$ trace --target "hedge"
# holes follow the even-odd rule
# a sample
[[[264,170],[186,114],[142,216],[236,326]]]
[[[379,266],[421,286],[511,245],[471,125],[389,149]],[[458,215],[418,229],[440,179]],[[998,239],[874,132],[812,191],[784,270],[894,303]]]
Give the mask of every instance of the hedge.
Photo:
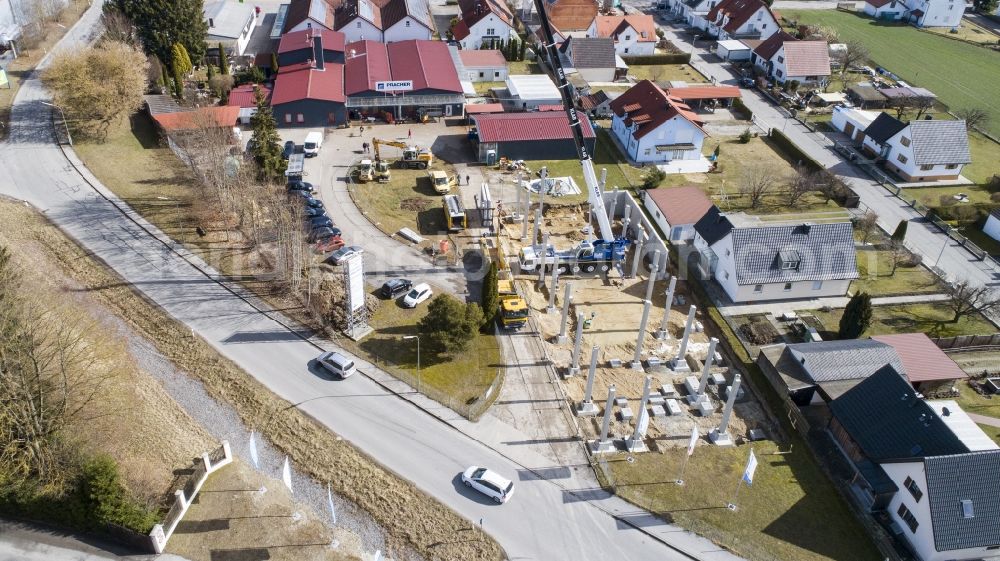
[[[686,64],[690,62],[691,57],[691,53],[672,53],[668,54],[645,55],[622,57],[625,63],[629,65],[643,65],[666,64]]]
[[[741,98],[734,98],[732,105],[733,110],[743,115],[745,120],[753,120],[753,113],[744,103]]]
[[[825,168],[804,152],[779,130],[772,127],[768,136],[770,139],[795,160],[799,161],[809,170],[815,172],[823,170]]]

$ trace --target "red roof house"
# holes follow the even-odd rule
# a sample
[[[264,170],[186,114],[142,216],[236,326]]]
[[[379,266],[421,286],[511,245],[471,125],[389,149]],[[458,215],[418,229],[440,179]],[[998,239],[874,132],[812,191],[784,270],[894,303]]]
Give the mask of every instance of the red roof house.
[[[900,358],[906,378],[915,386],[927,382],[945,382],[964,379],[969,376],[950,358],[924,333],[909,333],[873,336],[873,340],[892,346]]]
[[[675,160],[703,160],[701,149],[707,133],[703,128],[703,121],[680,99],[670,96],[651,81],[643,80],[611,102],[610,107],[613,114],[612,133],[631,160],[638,162],[665,163]]]
[[[702,189],[696,186],[681,186],[683,187],[647,189],[643,191],[644,204],[654,221],[671,242],[693,240],[695,235],[694,224],[704,216],[713,205],[712,202]]]
[[[776,17],[762,0],[723,0],[708,12],[706,18],[709,23],[709,34],[715,36],[720,40],[725,40],[735,38],[758,38],[765,39],[780,30]]]
[[[377,83],[387,81],[413,81],[412,90],[405,94],[410,95],[440,93],[461,95],[463,91],[457,72],[446,43],[441,41],[409,40],[385,44],[367,40],[348,44],[347,51],[352,54],[346,62],[345,91],[350,96],[364,94],[383,95],[387,92],[379,92]]]
[[[576,147],[567,115],[561,111],[485,114],[473,116],[477,128],[479,156],[481,161],[489,162],[491,150],[493,161],[505,156],[511,159],[540,160],[573,159],[577,157]],[[584,115],[580,115],[584,139],[589,151],[593,152],[596,135],[589,120]]]

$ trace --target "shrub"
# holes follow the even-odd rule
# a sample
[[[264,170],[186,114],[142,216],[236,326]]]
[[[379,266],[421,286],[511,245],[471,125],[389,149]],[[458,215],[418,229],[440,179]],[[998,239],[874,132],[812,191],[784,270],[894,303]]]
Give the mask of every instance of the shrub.
[[[658,187],[661,182],[666,178],[666,173],[655,166],[651,166],[643,176],[643,180],[642,187],[645,189],[652,189]]]
[[[752,133],[749,127],[740,134],[739,139],[740,144],[748,144],[752,138]]]
[[[99,528],[109,524],[115,524],[144,533],[149,531],[156,522],[156,514],[139,505],[134,499],[121,480],[117,465],[111,457],[106,455],[98,455],[86,461],[82,466],[81,481],[82,498],[95,526]]]
[[[622,57],[625,63],[629,65],[651,65],[674,64],[686,64],[690,62],[691,57],[690,53],[686,53],[676,52],[678,53],[647,55]]]
[[[772,324],[765,320],[760,320],[744,324],[740,328],[741,334],[751,343],[755,345],[765,345],[770,343],[779,338],[779,334]]]
[[[264,83],[265,77],[263,71],[259,68],[255,66],[251,66],[245,70],[241,71],[235,75],[235,85],[252,84]]]
[[[996,203],[1000,203],[1000,191],[992,193],[990,197],[992,202]]]
[[[732,109],[737,113],[741,114],[745,120],[752,120],[753,116],[753,112],[748,108],[746,106],[740,98],[736,98],[732,104]]]

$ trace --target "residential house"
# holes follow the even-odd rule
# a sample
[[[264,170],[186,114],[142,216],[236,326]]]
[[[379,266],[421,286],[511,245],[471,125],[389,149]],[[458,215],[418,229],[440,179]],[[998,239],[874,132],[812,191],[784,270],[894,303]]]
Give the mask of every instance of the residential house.
[[[458,41],[463,49],[480,49],[484,44],[488,47],[504,43],[516,35],[515,23],[513,15],[503,0],[458,0],[461,11],[460,19],[451,29],[454,40]]]
[[[683,187],[649,189],[642,191],[643,204],[655,223],[663,233],[666,239],[674,243],[693,241],[695,235],[694,224],[714,205],[702,189],[696,186],[681,186]]]
[[[750,59],[756,66],[762,69],[769,78],[779,83],[794,81],[804,85],[813,85],[824,86],[829,80],[831,71],[828,42],[824,41],[803,41],[796,39],[784,31],[779,31],[754,48]]]
[[[699,271],[714,278],[733,302],[784,300],[846,295],[851,281],[858,277],[852,224],[848,222],[816,224],[800,224],[764,225],[725,215],[716,207],[712,207],[695,225],[694,245],[700,257]]]
[[[963,14],[965,10],[965,3],[960,0],[866,0],[863,11],[874,18],[882,20],[903,20],[919,27],[958,27],[961,23]]]
[[[336,63],[343,64],[345,55],[345,36],[341,33],[320,28],[308,28],[301,31],[287,33],[282,35],[276,52],[279,66],[280,67],[321,59],[327,63]]]
[[[544,2],[550,23],[566,33],[585,31],[598,14],[599,6],[595,0],[555,0]]]
[[[499,82],[506,81],[508,74],[507,61],[499,50],[463,50],[458,50],[458,55],[465,70],[465,75],[460,78],[475,82]]]
[[[271,97],[271,105],[274,116],[279,126],[294,127],[336,126],[346,122],[346,97],[344,91],[344,63],[327,63],[320,58],[313,61],[281,66],[275,80]]]
[[[596,82],[611,82],[625,74],[627,67],[616,53],[612,38],[571,37],[560,45],[559,51],[565,71],[569,74],[574,72],[587,83]]]
[[[708,23],[707,33],[721,41],[736,38],[766,39],[777,32],[780,28],[775,17],[767,5],[761,0],[723,0],[711,9],[706,16]]]
[[[861,109],[876,109],[886,107],[888,101],[885,95],[880,92],[876,87],[869,82],[864,82],[851,85],[847,87],[847,97],[854,105]]]
[[[868,111],[842,105],[833,108],[831,119],[831,125],[837,130],[841,131],[853,140],[859,143],[863,141],[866,129],[882,113],[873,111]]]
[[[866,0],[863,9],[864,13],[878,20],[897,20],[902,18],[907,10],[906,3],[902,0]]]
[[[702,147],[707,133],[703,128],[703,122],[689,107],[678,100],[669,96],[653,82],[643,80],[611,102],[610,107],[613,113],[611,131],[630,160],[641,163],[667,163],[675,160],[696,161],[705,160],[707,172],[707,162],[702,155]]]
[[[345,0],[335,12],[335,29],[345,34],[347,43],[365,40],[372,40],[388,43],[409,40],[430,40],[435,32],[427,0]]]
[[[537,110],[540,105],[549,105],[562,104],[562,96],[548,75],[540,74],[533,75],[508,75],[506,82],[508,96],[504,101],[506,108],[517,110]]]
[[[573,159],[577,157],[576,146],[568,117],[564,111],[544,111],[546,112],[480,114],[473,117],[477,130],[476,147],[478,161],[490,164],[497,162],[502,156],[511,159],[540,160],[554,160]],[[587,117],[581,114],[579,117],[587,150],[593,153],[596,135]]]
[[[287,33],[305,30],[309,28],[334,30],[334,18],[335,6],[327,0],[290,0],[286,13],[282,33]]]
[[[1000,209],[993,209],[988,216],[987,219],[982,228],[984,233],[995,240],[1000,241]]]
[[[578,97],[579,108],[591,117],[611,117],[610,105],[611,99],[603,89],[588,95]]]
[[[971,157],[965,121],[949,120],[918,120],[906,124],[883,112],[866,128],[862,149],[883,161],[886,168],[894,172],[907,182],[939,181],[959,178],[965,165],[971,162]]]
[[[257,21],[257,13],[253,6],[233,0],[214,0],[205,3],[203,7],[203,16],[208,29],[205,41],[210,45],[216,45],[221,42],[224,48],[236,56],[243,56]]]
[[[615,52],[620,56],[652,55],[658,40],[656,32],[656,25],[652,16],[643,14],[604,16],[600,15],[596,16],[587,29],[587,37],[610,38],[614,40]]]
[[[271,95],[271,88],[265,85],[249,84],[246,84],[233,88],[229,93],[227,105],[240,108],[239,117],[240,124],[249,126],[251,117],[256,113],[256,90],[259,88],[264,97],[265,101],[269,103]]]
[[[708,25],[707,14],[722,0],[669,0],[668,5],[669,13],[676,18],[682,18],[688,26],[694,27],[703,31],[707,31]]]

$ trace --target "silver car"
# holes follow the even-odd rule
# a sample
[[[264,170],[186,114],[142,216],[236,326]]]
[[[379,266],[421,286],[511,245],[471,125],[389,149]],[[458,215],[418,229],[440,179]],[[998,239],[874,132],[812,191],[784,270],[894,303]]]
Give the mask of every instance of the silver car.
[[[337,352],[324,352],[316,358],[316,362],[326,370],[338,378],[345,379],[356,373],[356,367],[354,361]]]

